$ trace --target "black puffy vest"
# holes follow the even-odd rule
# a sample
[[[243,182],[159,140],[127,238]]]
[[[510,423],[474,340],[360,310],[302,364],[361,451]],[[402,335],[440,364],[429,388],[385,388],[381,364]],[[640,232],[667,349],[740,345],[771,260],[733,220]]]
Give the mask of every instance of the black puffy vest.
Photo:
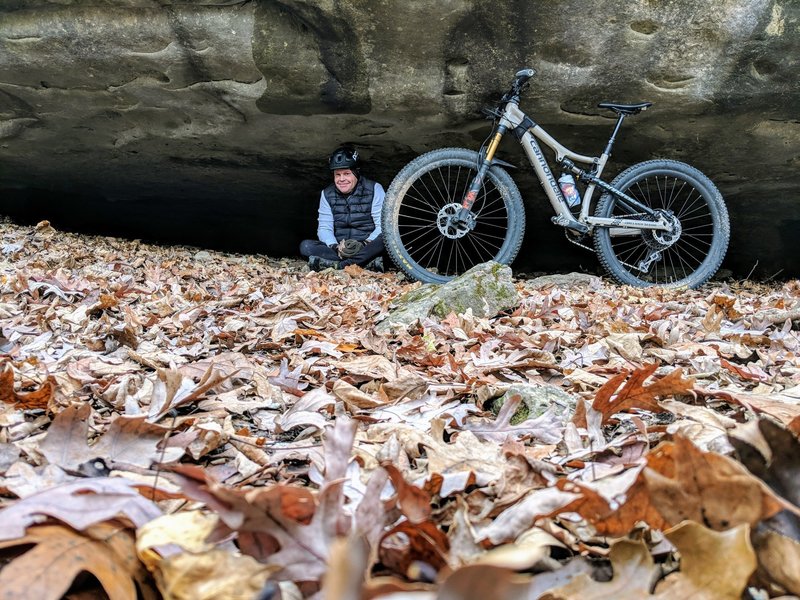
[[[324,189],[324,194],[333,214],[334,224],[334,233],[337,240],[354,239],[362,242],[374,231],[375,227],[371,213],[374,194],[374,182],[362,176],[358,180],[355,188],[352,193],[346,196],[340,193],[334,183]]]

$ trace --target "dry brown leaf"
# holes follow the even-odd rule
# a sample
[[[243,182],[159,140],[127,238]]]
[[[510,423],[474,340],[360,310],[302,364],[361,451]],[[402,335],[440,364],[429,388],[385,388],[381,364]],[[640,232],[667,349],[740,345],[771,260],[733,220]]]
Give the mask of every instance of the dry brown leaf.
[[[161,450],[157,446],[165,440],[171,430],[148,422],[142,417],[119,417],[113,420],[99,441],[91,447],[87,444],[88,422],[92,413],[91,407],[87,404],[69,406],[57,415],[40,445],[40,449],[49,462],[69,470],[76,470],[82,464],[96,458],[102,458],[109,464],[130,465],[148,468],[155,462],[169,463],[179,459],[184,453],[182,448],[172,447]]]
[[[365,540],[360,538],[349,537],[336,539],[331,547],[329,565],[323,580],[322,591],[326,600],[349,600],[359,598],[360,596],[369,562],[369,546]]]
[[[449,543],[447,536],[433,522],[429,521],[414,524],[409,521],[404,520],[387,532],[380,541],[378,555],[382,564],[396,573],[404,574],[413,579],[412,566],[418,562],[428,566],[437,572],[446,566]]]
[[[764,586],[777,585],[792,594],[800,596],[800,543],[773,531],[755,531],[751,537],[758,560],[758,577]]]
[[[652,504],[670,525],[675,525],[685,520],[703,523],[716,530],[724,530],[743,524],[753,525],[785,508],[785,503],[773,494],[765,484],[749,473],[743,465],[722,455],[701,451],[684,437],[676,436],[675,441],[662,444],[648,455],[648,465],[644,472]]]
[[[118,524],[105,523],[94,525],[85,532],[81,533],[60,525],[43,525],[32,527],[24,537],[0,542],[0,548],[31,547],[0,570],[0,593],[7,598],[38,600],[61,599],[79,574],[85,571],[95,576],[111,598],[122,600],[137,600],[137,584],[142,597],[152,599],[156,597],[136,556],[133,534]]]
[[[362,356],[347,360],[337,361],[332,365],[348,374],[365,376],[374,379],[383,379],[387,381],[395,381],[398,377],[398,366],[382,356],[376,355]]]
[[[15,390],[14,378],[14,370],[9,361],[5,360],[0,363],[0,402],[11,405],[17,409],[29,410],[36,409],[47,409],[50,401],[53,397],[55,386],[55,381],[52,375],[48,375],[44,383],[34,390],[29,392],[19,392]]]
[[[672,600],[676,598],[690,598],[700,600],[740,600],[751,575],[756,567],[756,558],[749,540],[749,528],[746,524],[721,532],[712,531],[695,522],[685,522],[666,532],[666,536],[677,549],[680,554],[680,571],[667,576],[665,580],[657,585],[654,597],[665,600]]]
[[[680,368],[674,370],[664,377],[654,380],[652,384],[645,385],[645,381],[657,370],[657,364],[651,364],[631,372],[623,372],[614,377],[601,387],[596,394],[592,407],[603,415],[603,424],[606,424],[613,414],[632,408],[641,408],[658,413],[662,410],[655,398],[678,394],[683,395],[691,394],[693,387],[693,381],[689,379],[684,379]],[[627,379],[630,374],[630,379],[619,389],[620,385]]]
[[[579,492],[581,497],[563,508],[562,512],[577,512],[596,528],[598,534],[616,537],[627,535],[640,523],[645,523],[653,529],[665,529],[669,524],[652,503],[644,476],[641,472],[632,485],[624,494],[624,499],[610,501],[591,488],[565,479],[559,480],[558,488],[568,492]]]
[[[553,547],[564,548],[564,544],[549,533],[538,527],[534,527],[519,536],[514,542],[488,550],[475,558],[474,564],[489,565],[520,571],[526,571],[533,568],[539,561],[550,556],[550,552]]]
[[[90,404],[72,404],[58,414],[53,421],[45,437],[39,445],[41,451],[50,463],[67,469],[74,470],[81,464],[99,455],[89,451],[87,440],[89,427],[88,423],[92,410]]]
[[[161,514],[161,510],[153,503],[141,496],[135,487],[135,483],[119,477],[112,478],[89,478],[77,480],[57,486],[29,496],[10,505],[0,511],[0,540],[18,539],[24,536],[26,528],[41,521],[46,516],[56,519],[79,531],[98,523],[119,517],[127,518],[134,526],[139,527]]]
[[[400,471],[393,464],[385,462],[380,465],[386,470],[390,477],[393,486],[397,494],[397,500],[399,508],[405,517],[412,523],[422,523],[428,520],[431,515],[431,497],[427,492],[407,482]]]
[[[200,398],[207,392],[213,389],[231,377],[236,371],[226,374],[218,372],[214,364],[211,364],[196,385],[191,379],[182,376],[179,372],[174,370],[160,369],[157,378],[154,383],[154,389],[148,412],[148,421],[155,422],[161,419],[171,410],[189,403]]]
[[[733,392],[725,390],[710,390],[705,389],[700,392],[704,397],[716,397],[744,407],[759,415],[764,414],[776,419],[789,428],[793,433],[799,434],[793,427],[800,427],[800,404],[795,398],[784,397],[780,394],[772,394],[768,395],[740,392]],[[791,424],[798,421],[795,425]]]
[[[612,546],[609,555],[613,571],[612,580],[605,582],[594,581],[587,573],[576,575],[566,586],[551,590],[541,596],[541,600],[604,600],[610,598],[622,600],[639,600],[650,597],[650,589],[660,573],[660,569],[656,567],[647,548],[643,543],[626,540],[620,540]],[[674,598],[688,598],[691,596],[674,596]]]
[[[452,573],[442,584],[436,600],[486,600],[490,598],[494,600],[529,600],[530,577],[520,575],[508,568],[487,564],[469,565],[461,568]]]
[[[475,527],[480,539],[488,541],[493,545],[498,545],[515,539],[534,524],[537,519],[557,514],[572,502],[579,498],[578,494],[560,491],[562,490],[553,487],[533,491],[521,501],[504,510],[489,525]]]
[[[319,581],[326,568],[330,545],[338,536],[346,534],[349,526],[342,509],[344,498],[342,491],[343,479],[350,455],[355,429],[354,423],[342,415],[328,432],[325,443],[326,465],[325,480],[317,502],[307,489],[294,486],[280,485],[249,490],[227,487],[212,480],[204,471],[189,467],[181,467],[174,469],[185,477],[182,484],[188,496],[204,503],[218,514],[228,530],[238,534],[241,550],[272,566],[280,567],[277,577],[297,581]]]
[[[474,422],[463,425],[465,429],[473,433],[480,439],[503,443],[509,439],[532,438],[546,444],[555,444],[561,441],[564,424],[561,418],[554,411],[550,410],[537,417],[530,418],[513,426],[511,422],[522,400],[518,394],[514,394],[503,405],[495,419],[478,419]]]
[[[226,550],[216,548],[200,553],[182,553],[169,556],[158,562],[154,573],[159,590],[164,598],[172,600],[240,600],[244,598],[257,598],[270,577],[279,568],[261,564],[251,557],[232,553]]]
[[[370,409],[383,405],[385,401],[363,392],[354,386],[339,378],[334,384],[331,392],[349,408],[353,412],[357,412],[361,410]]]

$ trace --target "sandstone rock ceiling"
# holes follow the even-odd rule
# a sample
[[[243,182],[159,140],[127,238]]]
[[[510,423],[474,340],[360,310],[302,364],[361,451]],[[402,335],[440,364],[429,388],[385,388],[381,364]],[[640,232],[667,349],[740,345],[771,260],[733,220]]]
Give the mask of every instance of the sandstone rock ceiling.
[[[798,276],[800,247],[800,92],[797,85],[800,50],[800,4],[789,0],[562,1],[526,0],[397,0],[152,1],[138,0],[6,0],[0,9],[0,175],[4,212],[23,219],[44,216],[65,227],[281,255],[295,254],[297,242],[313,230],[318,190],[326,182],[325,157],[339,142],[355,142],[369,162],[366,171],[386,185],[403,164],[419,153],[442,146],[479,147],[489,128],[474,112],[497,95],[517,68],[530,65],[540,70],[522,106],[558,138],[580,152],[600,152],[613,122],[594,106],[603,100],[655,102],[653,109],[626,122],[608,172],[655,156],[689,161],[712,177],[727,200],[732,218],[731,250],[725,266],[739,276]],[[548,207],[513,140],[502,145],[502,158],[523,167],[514,173],[530,209],[528,235],[517,266],[527,270],[595,268],[594,258],[569,245],[549,220]]]

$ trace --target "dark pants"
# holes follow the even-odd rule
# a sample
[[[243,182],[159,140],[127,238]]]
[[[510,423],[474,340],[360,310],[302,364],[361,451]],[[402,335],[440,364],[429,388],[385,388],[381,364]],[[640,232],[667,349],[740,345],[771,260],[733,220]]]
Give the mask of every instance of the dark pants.
[[[300,251],[301,255],[307,258],[311,256],[317,256],[324,259],[339,262],[342,268],[352,264],[356,264],[363,267],[375,258],[381,255],[384,250],[382,235],[379,235],[376,239],[366,244],[355,256],[341,260],[336,250],[330,248],[322,242],[317,240],[303,240],[300,246]]]

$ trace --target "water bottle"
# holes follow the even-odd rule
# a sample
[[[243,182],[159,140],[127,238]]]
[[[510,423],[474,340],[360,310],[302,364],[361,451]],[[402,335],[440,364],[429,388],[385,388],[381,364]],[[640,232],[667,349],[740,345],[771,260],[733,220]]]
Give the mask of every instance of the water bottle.
[[[569,207],[573,208],[581,203],[581,197],[574,178],[571,174],[563,173],[562,174],[558,181],[560,188]]]

